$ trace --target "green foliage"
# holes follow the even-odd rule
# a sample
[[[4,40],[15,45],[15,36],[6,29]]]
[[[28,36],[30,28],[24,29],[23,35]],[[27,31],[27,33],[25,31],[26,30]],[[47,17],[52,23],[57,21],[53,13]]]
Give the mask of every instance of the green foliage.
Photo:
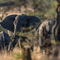
[[[56,11],[55,10],[57,6],[57,2],[52,0],[49,2],[51,3],[47,2],[49,3],[48,6],[49,7],[48,10],[47,12],[46,10],[45,17],[50,18],[51,17],[55,17],[56,15]]]
[[[60,42],[55,40],[52,40],[51,43],[56,45],[59,44],[60,44]]]
[[[55,17],[56,15],[55,9],[56,9],[57,4],[56,0],[0,0],[0,2],[4,2],[4,1],[8,2],[12,1],[16,3],[14,5],[7,8],[6,6],[3,10],[4,10],[4,13],[12,9],[17,6],[20,8],[22,7],[20,6],[24,6],[26,8],[30,6],[30,7],[34,9],[34,12],[33,13],[29,11],[26,9],[26,10],[30,15],[34,15],[38,17],[43,20],[45,20],[47,18],[51,17]],[[19,10],[18,8],[17,10]]]
[[[31,13],[28,14],[33,15],[38,17],[42,20],[44,20],[48,18],[55,17],[56,15],[56,11],[55,11],[57,6],[57,2],[54,0],[32,0],[33,2],[31,4],[34,9],[34,13],[29,12]],[[31,1],[30,0],[30,2],[31,2]]]
[[[27,54],[24,54],[24,51],[21,55],[18,51],[18,53],[13,53],[12,56],[16,59],[25,59],[27,56]]]
[[[6,33],[6,30],[5,29],[1,27],[1,24],[0,26],[0,31],[5,31]]]

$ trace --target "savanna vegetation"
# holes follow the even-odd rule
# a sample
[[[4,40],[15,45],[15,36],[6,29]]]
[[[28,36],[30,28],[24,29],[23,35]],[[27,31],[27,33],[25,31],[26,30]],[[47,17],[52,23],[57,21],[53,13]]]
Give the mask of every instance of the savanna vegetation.
[[[1,21],[7,16],[13,14],[22,15],[20,14],[32,15],[38,17],[41,21],[42,22],[46,20],[47,19],[56,18],[57,16],[56,10],[57,6],[57,4],[56,0],[0,0],[0,21]],[[13,53],[12,51],[10,52],[2,51],[1,55],[0,56],[1,57],[0,60],[46,60],[44,59],[49,60],[50,59],[51,60],[55,60],[55,58],[57,59],[56,60],[60,59],[60,55],[59,55],[58,54],[60,51],[59,52],[60,47],[59,49],[60,45],[56,46],[52,46],[56,48],[54,49],[53,47],[51,52],[48,51],[50,50],[47,49],[48,52],[47,53],[49,52],[49,54],[47,55],[51,54],[48,58],[46,54],[45,56],[45,51],[43,51],[43,53],[44,54],[40,53],[40,49],[39,48],[41,47],[38,47],[38,42],[36,42],[38,38],[37,33],[37,32],[33,33],[31,33],[35,31],[35,29],[31,30],[31,31],[26,33],[25,31],[25,33],[21,32],[17,32],[18,35],[23,37],[19,40],[23,40],[24,41],[21,45],[20,47],[19,42],[18,40],[18,42],[13,50]],[[5,29],[0,25],[0,31],[5,31],[7,34],[7,30]],[[31,48],[28,47],[32,47],[30,46],[34,45],[34,51],[30,50]],[[56,44],[56,42],[54,41],[51,43]],[[24,45],[25,49],[21,48],[22,45],[23,47]],[[23,27],[23,30],[27,29]],[[31,29],[31,27],[28,27],[28,29]],[[20,48],[17,47],[18,45],[19,47]],[[12,36],[11,39],[12,41]],[[57,55],[59,56],[57,56],[55,55]],[[57,58],[55,57],[59,57]]]

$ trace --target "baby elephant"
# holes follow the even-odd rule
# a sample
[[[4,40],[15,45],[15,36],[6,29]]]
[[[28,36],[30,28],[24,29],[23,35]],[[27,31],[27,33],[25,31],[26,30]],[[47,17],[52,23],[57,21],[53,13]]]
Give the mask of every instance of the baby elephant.
[[[48,19],[46,20],[40,25],[39,30],[39,46],[41,47],[46,45],[46,44],[50,45],[51,37],[52,32],[52,28],[55,23],[55,18],[51,19]]]
[[[0,50],[6,48],[7,50],[10,42],[10,38],[8,34],[2,31],[0,33]]]

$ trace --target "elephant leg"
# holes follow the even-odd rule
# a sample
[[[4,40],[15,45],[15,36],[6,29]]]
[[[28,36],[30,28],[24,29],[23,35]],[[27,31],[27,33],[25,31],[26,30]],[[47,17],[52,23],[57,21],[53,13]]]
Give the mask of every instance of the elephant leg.
[[[9,35],[9,36],[13,36],[13,32],[12,32],[8,30],[7,31]]]
[[[15,16],[15,21],[13,22],[14,26],[14,36],[15,38],[17,27],[18,19],[18,15],[16,18]]]
[[[16,32],[16,25],[14,25],[14,29],[13,38],[15,38]]]
[[[44,43],[43,37],[39,37],[39,43],[40,49],[41,49]]]

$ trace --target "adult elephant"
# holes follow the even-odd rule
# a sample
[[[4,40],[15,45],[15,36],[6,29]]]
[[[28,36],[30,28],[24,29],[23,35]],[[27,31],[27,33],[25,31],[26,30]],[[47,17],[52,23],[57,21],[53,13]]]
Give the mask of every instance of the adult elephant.
[[[52,31],[52,27],[54,26],[55,22],[55,18],[51,19],[48,19],[46,20],[40,25],[39,30],[39,46],[42,47],[46,45],[46,44],[50,44]]]
[[[5,47],[7,50],[10,42],[10,38],[8,34],[2,31],[0,33],[0,51],[3,47],[4,50]]]
[[[21,28],[24,27],[26,27],[26,29],[31,26],[33,27],[30,29],[31,30],[35,28],[38,29],[38,28],[41,23],[40,19],[34,16],[28,16],[24,14],[20,15],[10,15],[8,16],[0,23],[2,27],[12,32],[14,32],[14,37],[16,32],[21,32]],[[29,30],[28,30],[28,31],[29,31]]]

